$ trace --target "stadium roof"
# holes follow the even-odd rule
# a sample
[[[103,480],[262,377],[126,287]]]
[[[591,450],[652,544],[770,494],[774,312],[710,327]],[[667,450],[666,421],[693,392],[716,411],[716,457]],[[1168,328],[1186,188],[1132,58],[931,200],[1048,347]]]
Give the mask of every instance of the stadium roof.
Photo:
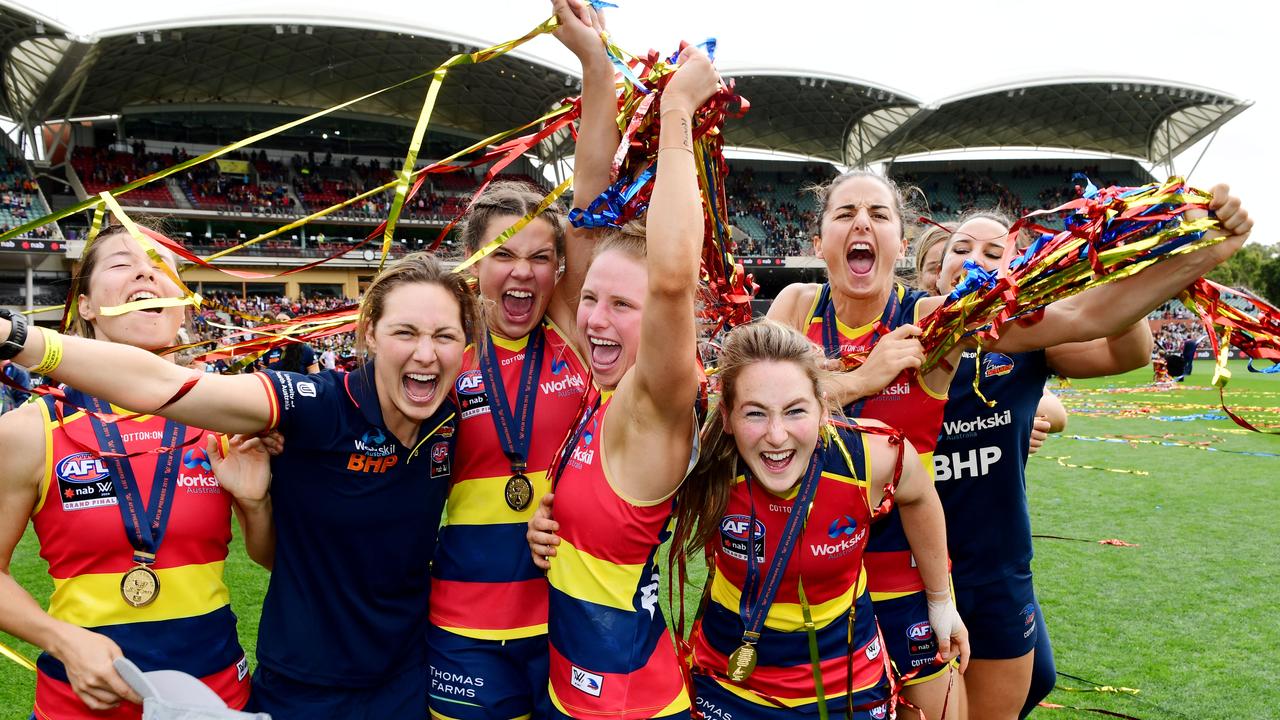
[[[153,20],[123,19],[114,27],[71,29],[22,5],[0,0],[0,100],[4,114],[28,126],[59,117],[115,114],[127,111],[221,107],[312,110],[327,107],[426,72],[454,53],[492,42],[435,31],[423,25],[430,17],[395,15],[377,6],[327,5],[322,14],[303,2],[280,0],[269,8],[244,2],[212,3]],[[727,123],[726,142],[732,146],[824,159],[851,166],[920,153],[991,147],[1082,150],[1162,162],[1184,150],[1252,104],[1207,88],[1151,79],[1047,78],[979,90],[930,103],[877,83],[825,72],[751,68],[725,71],[753,106],[745,118]],[[555,100],[577,92],[575,74],[518,50],[494,61],[457,70],[443,86],[432,124],[480,138],[524,123],[546,111]],[[405,122],[416,120],[428,82],[423,80],[353,106],[353,112]]]

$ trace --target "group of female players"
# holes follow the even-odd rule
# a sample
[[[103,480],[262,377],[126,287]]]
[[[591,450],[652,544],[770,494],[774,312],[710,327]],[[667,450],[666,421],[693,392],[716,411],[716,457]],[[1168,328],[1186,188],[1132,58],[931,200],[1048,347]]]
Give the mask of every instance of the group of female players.
[[[828,283],[786,287],[763,320],[730,331],[717,366],[720,398],[700,428],[695,308],[703,219],[694,161],[691,117],[720,84],[712,63],[700,50],[686,49],[662,96],[658,170],[646,222],[599,234],[568,227],[560,211],[547,210],[474,267],[480,297],[430,255],[409,255],[379,275],[362,300],[357,331],[367,361],[354,373],[200,375],[151,353],[172,344],[184,312],[172,306],[115,315],[103,309],[181,292],[124,229],[110,228],[91,246],[81,269],[77,337],[28,326],[20,316],[0,314],[0,353],[62,382],[64,390],[0,419],[7,468],[0,478],[0,628],[40,646],[34,718],[137,718],[137,697],[110,664],[123,654],[144,669],[179,669],[206,682],[230,706],[291,718],[635,718],[1018,717],[1052,686],[1052,658],[1032,586],[1024,467],[1047,374],[1081,377],[1124,371],[1146,362],[1151,342],[1144,315],[1238,249],[1252,222],[1223,185],[1212,202],[1228,240],[1046,308],[1038,323],[1011,326],[984,348],[955,348],[939,367],[924,373],[917,324],[963,276],[965,259],[995,270],[1009,240],[1006,219],[979,213],[939,236],[936,277],[911,290],[895,281],[894,264],[906,251],[908,215],[895,184],[871,172],[846,172],[822,189],[813,245],[828,267]],[[575,203],[582,208],[606,187],[617,133],[613,70],[600,44],[600,15],[578,0],[555,0],[560,39],[583,64],[583,110],[576,157]],[[258,631],[257,669],[250,678],[222,577],[234,509],[252,558],[272,570]],[[673,642],[659,598],[666,541],[675,560],[708,561],[706,590],[690,638]],[[538,190],[496,183],[472,203],[462,237],[473,251],[539,206]],[[30,517],[55,584],[47,612],[11,578],[7,563]],[[270,459],[258,435],[278,431]],[[849,356],[866,356],[855,371],[841,370]]]

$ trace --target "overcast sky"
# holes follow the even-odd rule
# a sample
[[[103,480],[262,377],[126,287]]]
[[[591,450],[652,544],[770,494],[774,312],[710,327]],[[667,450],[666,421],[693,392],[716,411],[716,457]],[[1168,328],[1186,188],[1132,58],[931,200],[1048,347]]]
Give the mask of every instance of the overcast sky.
[[[930,102],[971,90],[1040,76],[1116,76],[1153,78],[1203,86],[1256,103],[1217,133],[1190,181],[1200,187],[1227,181],[1260,221],[1255,239],[1270,242],[1280,241],[1280,212],[1269,195],[1280,158],[1273,135],[1280,130],[1280,51],[1270,4],[1261,2],[1068,3],[977,1],[838,2],[801,0],[783,3],[680,0],[616,0],[620,7],[609,11],[609,30],[619,45],[639,54],[650,47],[672,50],[681,39],[702,40],[712,35],[718,39],[718,64],[725,70],[771,67],[833,72],[897,89]],[[310,18],[317,24],[395,26],[410,32],[436,31],[489,43],[518,37],[550,14],[550,3],[534,0],[382,0],[370,3],[286,0],[221,0],[199,4],[140,0],[106,3],[95,0],[63,0],[57,3],[22,1],[17,3],[46,14],[76,32],[86,34],[155,23],[178,26],[214,16],[269,21]],[[568,67],[575,60],[551,38],[536,38],[522,52]],[[1176,159],[1176,171],[1187,174],[1205,149],[1206,139]]]

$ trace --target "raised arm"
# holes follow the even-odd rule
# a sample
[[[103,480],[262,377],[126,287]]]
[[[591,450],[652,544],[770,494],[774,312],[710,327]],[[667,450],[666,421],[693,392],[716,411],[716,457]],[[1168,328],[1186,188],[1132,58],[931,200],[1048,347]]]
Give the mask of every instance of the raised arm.
[[[1127,372],[1144,366],[1149,362],[1154,341],[1151,334],[1149,324],[1145,317],[1115,335],[1090,341],[1067,343],[1053,346],[1046,350],[1046,361],[1055,372],[1064,377],[1079,378],[1099,377]]]
[[[154,412],[190,425],[220,432],[253,434],[265,430],[272,419],[272,399],[263,379],[252,375],[224,376],[198,373],[166,361],[144,350],[130,346],[75,337],[54,335],[62,347],[62,360],[48,375],[79,390],[135,412]],[[32,327],[22,352],[13,360],[29,367],[39,366],[46,353],[46,336]],[[193,376],[201,378],[185,396],[162,409]],[[0,338],[8,337],[11,325],[9,320],[0,318]]]
[[[1048,306],[1041,321],[1030,326],[1010,324],[999,339],[986,347],[1003,352],[1020,352],[1050,347],[1064,343],[1086,341],[1119,334],[1234,254],[1248,238],[1253,222],[1237,197],[1231,195],[1227,184],[1214,186],[1210,207],[1215,213],[1224,231],[1213,231],[1228,237],[1219,244],[1165,260],[1125,279],[1104,285]],[[1195,218],[1195,214],[1187,212],[1188,218]]]
[[[613,67],[606,53],[601,33],[605,30],[603,13],[578,0],[554,0],[553,7],[560,24],[554,35],[579,59],[582,72],[582,110],[574,157],[574,207],[584,209],[610,185],[612,157],[620,141],[621,134],[617,124],[617,99]],[[574,319],[581,289],[593,252],[594,244],[599,231],[567,225],[566,229],[564,274],[558,280],[550,312],[557,325],[567,331],[575,326]]]
[[[679,484],[692,447],[694,428],[693,407],[699,381],[696,362],[695,298],[704,224],[694,162],[692,113],[714,93],[720,80],[707,55],[692,46],[681,53],[679,68],[662,95],[658,169],[647,222],[647,283],[636,363],[621,383],[613,401],[625,422],[617,427],[626,458],[642,463],[662,462],[664,468],[679,467],[680,472],[639,472],[623,479],[615,475],[623,492],[639,501],[653,501],[669,495]]]

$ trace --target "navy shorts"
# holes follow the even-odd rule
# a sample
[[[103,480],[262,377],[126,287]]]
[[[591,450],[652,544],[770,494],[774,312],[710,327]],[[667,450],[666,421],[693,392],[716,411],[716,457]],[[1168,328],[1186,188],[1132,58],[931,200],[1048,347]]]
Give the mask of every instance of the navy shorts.
[[[903,676],[912,675],[906,682],[908,686],[922,683],[933,679],[947,670],[948,663],[942,661],[938,652],[938,644],[929,621],[927,602],[924,592],[916,592],[907,595],[885,599],[878,599],[872,594],[874,611],[891,658],[899,674]]]
[[[425,718],[427,714],[427,679],[423,667],[415,663],[414,667],[390,678],[380,685],[366,688],[346,688],[300,682],[262,666],[254,673],[247,712],[268,712],[274,720],[315,720],[323,718],[341,718],[345,720],[384,720],[388,718]]]
[[[549,666],[549,647],[546,635],[502,641],[469,638],[432,626],[427,630],[429,701],[430,709],[436,716],[453,720],[508,720],[530,716],[536,720],[549,717],[550,709],[548,690]]]
[[[1013,574],[985,584],[965,587],[957,584],[955,589],[957,609],[970,633],[971,658],[993,660],[1018,658],[1027,654],[1036,646],[1039,621],[1030,568],[1023,568]]]
[[[727,689],[719,682],[708,676],[699,674],[694,676],[696,695],[695,699],[696,707],[703,712],[706,720],[797,720],[803,718],[820,718],[818,702],[785,708],[750,701]],[[852,717],[856,720],[887,720],[891,717],[890,702],[890,688],[887,676],[877,685],[854,693],[853,706],[857,708]],[[847,697],[842,694],[838,696],[828,696],[827,707],[829,718],[847,718],[846,712],[849,702]]]

